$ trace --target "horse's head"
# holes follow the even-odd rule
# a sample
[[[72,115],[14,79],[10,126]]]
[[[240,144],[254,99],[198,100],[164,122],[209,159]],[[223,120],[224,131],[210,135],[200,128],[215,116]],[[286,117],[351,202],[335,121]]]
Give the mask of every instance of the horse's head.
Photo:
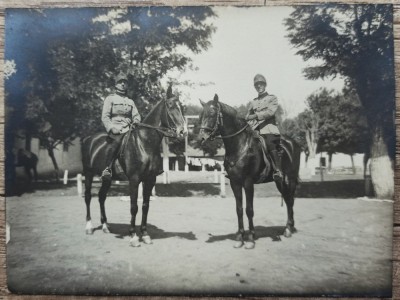
[[[165,101],[165,114],[161,121],[162,125],[163,126],[168,128],[174,130],[178,138],[183,138],[187,133],[187,125],[184,117],[182,111],[181,105],[179,101],[178,97],[172,95],[170,88],[167,94],[167,98]]]
[[[209,139],[214,139],[221,124],[221,106],[219,102],[218,96],[219,95],[215,94],[214,99],[206,103],[201,100],[200,101],[203,107],[203,111],[200,115],[199,124],[200,122],[200,131],[199,136],[203,143],[204,142]]]

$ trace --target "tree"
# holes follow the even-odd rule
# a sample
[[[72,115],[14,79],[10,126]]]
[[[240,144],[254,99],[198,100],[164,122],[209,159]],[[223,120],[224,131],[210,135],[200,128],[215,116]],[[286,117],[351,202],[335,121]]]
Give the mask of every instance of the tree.
[[[298,117],[294,118],[288,118],[282,121],[283,122],[279,125],[279,129],[282,135],[294,140],[297,144],[299,144],[303,151],[309,150],[308,149],[308,144],[307,146],[306,136],[304,131],[300,129],[298,119]]]
[[[202,107],[198,105],[189,104],[184,107],[184,111],[185,115],[188,115],[199,116],[203,109]]]
[[[328,169],[331,169],[332,155],[337,152],[345,153],[350,155],[353,162],[353,155],[356,153],[365,153],[368,147],[369,134],[364,111],[359,102],[358,97],[353,93],[348,91],[344,93],[336,95],[333,100],[328,106],[324,107],[325,111],[324,116],[324,123],[321,127],[320,130],[318,146],[318,152],[326,151],[329,156],[329,162]],[[353,163],[353,172],[355,169]]]
[[[317,59],[316,65],[307,67],[304,71],[306,78],[311,79],[333,77],[339,75],[345,77],[347,87],[355,90],[366,113],[370,133],[371,175],[376,193],[379,198],[392,198],[394,191],[394,182],[393,161],[395,153],[394,109],[395,105],[394,57],[393,34],[393,11],[391,5],[364,5],[360,4],[348,5],[341,5],[334,4],[319,6],[298,6],[286,21],[289,41],[298,49],[297,54],[302,56],[304,60]]]
[[[165,96],[165,92],[161,85],[161,81],[170,70],[177,69],[182,71],[191,64],[188,52],[199,53],[207,49],[210,44],[209,39],[215,30],[211,23],[204,21],[214,16],[212,9],[207,7],[135,7],[115,10],[103,9],[96,9],[97,16],[90,14],[89,21],[85,23],[80,35],[64,32],[55,39],[48,37],[45,44],[45,57],[33,57],[31,64],[31,75],[28,83],[27,104],[25,115],[27,120],[26,127],[32,136],[38,137],[46,147],[57,172],[58,168],[54,155],[54,150],[60,143],[70,143],[74,138],[86,136],[102,128],[100,116],[103,98],[112,91],[115,75],[120,72],[127,74],[129,83],[128,96],[135,101],[142,116],[145,117],[154,104]],[[52,15],[52,11],[44,11],[45,19]],[[35,35],[39,34],[40,24],[30,30],[36,30]],[[41,34],[46,35],[42,28]],[[44,12],[37,12],[38,16]]]
[[[297,129],[303,132],[307,146],[308,154],[310,158],[315,158],[317,150],[321,128],[326,121],[326,108],[332,103],[333,97],[333,91],[329,91],[326,89],[320,89],[307,97],[306,104],[307,104],[307,108],[297,116],[296,121],[297,125]]]

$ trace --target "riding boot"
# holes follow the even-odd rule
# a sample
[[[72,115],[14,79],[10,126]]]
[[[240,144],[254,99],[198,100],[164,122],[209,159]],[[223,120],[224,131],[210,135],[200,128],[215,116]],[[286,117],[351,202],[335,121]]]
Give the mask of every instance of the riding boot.
[[[277,150],[273,150],[271,151],[270,152],[270,156],[272,160],[273,166],[274,168],[273,179],[278,182],[281,182],[283,177],[282,175],[281,158]]]
[[[107,149],[105,163],[106,163],[106,167],[103,171],[101,177],[102,180],[111,180],[112,176],[112,164],[116,157],[115,157],[118,150],[118,146],[117,142],[113,140],[108,146],[109,148]]]

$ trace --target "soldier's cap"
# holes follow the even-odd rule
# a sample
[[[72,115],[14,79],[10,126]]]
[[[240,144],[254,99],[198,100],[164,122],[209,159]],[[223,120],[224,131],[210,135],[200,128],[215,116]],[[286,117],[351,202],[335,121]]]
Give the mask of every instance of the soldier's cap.
[[[254,84],[259,83],[257,82],[261,82],[267,84],[266,79],[263,75],[259,74],[257,74],[256,76],[255,74],[254,80]]]
[[[115,83],[119,83],[118,82],[123,80],[125,81],[128,81],[127,76],[124,74],[118,74],[115,79]]]

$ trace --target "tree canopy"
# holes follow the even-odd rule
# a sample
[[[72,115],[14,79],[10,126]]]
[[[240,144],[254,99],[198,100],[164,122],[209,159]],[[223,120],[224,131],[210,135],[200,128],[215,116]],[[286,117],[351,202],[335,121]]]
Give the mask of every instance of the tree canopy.
[[[102,101],[113,89],[115,76],[119,73],[125,73],[128,77],[129,85],[128,96],[135,101],[143,118],[154,104],[165,96],[165,91],[160,83],[167,78],[168,72],[175,69],[182,71],[191,66],[190,53],[199,53],[209,47],[211,36],[215,29],[210,20],[215,14],[210,7],[132,7],[115,9],[100,8],[65,10],[51,9],[26,11],[21,23],[14,26],[24,33],[20,41],[10,39],[15,48],[23,48],[21,44],[27,45],[28,51],[21,50],[15,59],[17,68],[20,62],[30,67],[25,72],[23,79],[17,78],[20,85],[25,88],[17,95],[10,95],[7,105],[14,105],[13,98],[21,98],[26,99],[17,108],[25,114],[26,120],[18,123],[16,127],[24,127],[30,136],[38,137],[50,152],[60,143],[68,143],[77,137],[82,137],[102,129],[101,118]],[[8,50],[5,57],[10,61],[14,59],[12,52]],[[14,11],[14,15],[17,20],[20,12]]]
[[[327,4],[318,6],[300,6],[296,8],[290,17],[286,19],[286,25],[290,42],[298,49],[297,54],[302,56],[307,61],[314,59],[315,63],[304,70],[304,75],[310,79],[333,77],[340,75],[345,78],[347,87],[355,90],[365,111],[371,131],[381,135],[388,146],[389,154],[394,158],[394,121],[395,93],[394,66],[393,21],[393,11],[391,5],[354,4],[350,5]]]

